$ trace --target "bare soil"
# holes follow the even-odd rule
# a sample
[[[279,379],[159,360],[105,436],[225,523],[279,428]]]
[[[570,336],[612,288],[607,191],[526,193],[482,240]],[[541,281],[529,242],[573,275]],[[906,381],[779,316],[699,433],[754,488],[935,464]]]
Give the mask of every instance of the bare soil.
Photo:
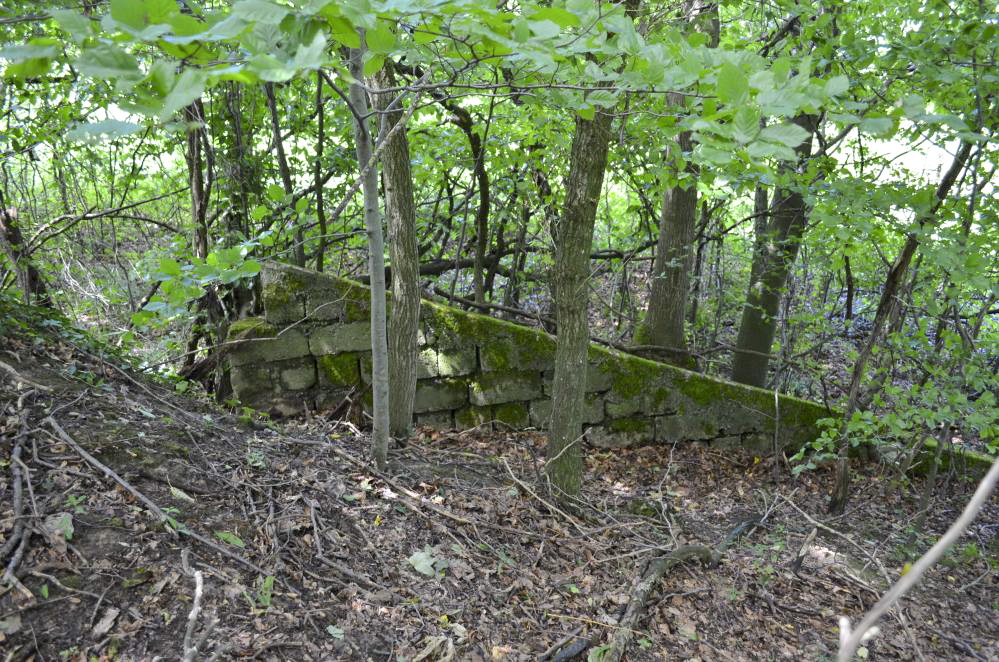
[[[16,578],[0,584],[0,660],[180,660],[195,599],[195,571],[203,576],[204,590],[188,644],[201,642],[196,659],[315,660],[599,660],[652,561],[684,545],[704,545],[717,553],[719,563],[682,562],[655,583],[623,660],[834,660],[841,614],[856,621],[901,573],[911,551],[924,551],[960,512],[974,484],[951,474],[934,498],[927,529],[909,544],[921,486],[882,466],[857,467],[856,491],[846,515],[831,519],[822,512],[832,477],[825,469],[795,478],[768,459],[691,444],[609,452],[588,449],[584,496],[571,513],[549,500],[541,479],[544,438],[539,433],[478,429],[454,434],[420,430],[392,454],[392,472],[379,474],[368,461],[366,436],[350,424],[318,417],[280,423],[243,420],[131,371],[124,362],[75,337],[51,334],[0,336],[0,563]],[[999,501],[994,497],[958,546],[885,621],[868,649],[868,660],[999,660]]]

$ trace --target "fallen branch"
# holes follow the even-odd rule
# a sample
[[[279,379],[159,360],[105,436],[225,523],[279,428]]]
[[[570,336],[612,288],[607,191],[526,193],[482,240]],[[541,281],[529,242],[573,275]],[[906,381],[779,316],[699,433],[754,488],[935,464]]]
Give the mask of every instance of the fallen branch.
[[[11,375],[15,381],[18,381],[44,392],[51,392],[51,388],[33,381],[25,377],[19,373],[10,365],[0,360],[0,368]]]
[[[851,630],[850,620],[845,616],[840,618],[840,646],[837,660],[840,662],[849,662],[863,641],[876,633],[875,625],[882,615],[919,581],[923,574],[938,561],[949,548],[964,532],[981,510],[999,480],[999,457],[993,463],[991,468],[981,482],[960,516],[947,531],[875,605],[862,620],[855,630]]]
[[[211,619],[198,637],[194,639],[194,632],[201,613],[201,605],[203,594],[203,573],[199,570],[193,573],[195,584],[195,590],[192,607],[189,613],[183,646],[183,653],[182,662],[193,662],[197,659],[200,649],[216,627],[218,619]],[[224,647],[220,646],[208,660],[211,662],[218,658]]]
[[[702,545],[685,545],[654,560],[645,575],[635,588],[618,628],[612,637],[607,650],[601,658],[602,662],[618,662],[623,659],[626,649],[634,635],[635,628],[645,615],[650,594],[656,583],[672,568],[691,559],[695,559],[706,565],[717,565],[720,555],[714,550]]]

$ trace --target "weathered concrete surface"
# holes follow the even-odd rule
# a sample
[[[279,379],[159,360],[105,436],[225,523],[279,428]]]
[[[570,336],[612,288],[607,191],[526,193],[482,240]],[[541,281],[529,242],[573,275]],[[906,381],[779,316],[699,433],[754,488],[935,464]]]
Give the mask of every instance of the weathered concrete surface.
[[[349,393],[370,410],[370,366],[369,291],[357,283],[285,265],[266,263],[262,271],[265,318],[241,321],[233,326],[233,338],[243,341],[229,355],[235,393],[246,405],[279,413],[297,413],[310,406],[337,406]],[[608,448],[688,440],[710,441],[722,447],[741,446],[772,448],[776,429],[779,445],[796,447],[817,437],[817,421],[830,415],[821,405],[781,395],[776,408],[772,392],[736,384],[593,345],[589,352],[583,432],[591,445]],[[416,423],[440,427],[490,425],[546,428],[553,415],[550,396],[556,340],[545,332],[430,302],[422,302],[419,341],[418,381],[415,402]]]

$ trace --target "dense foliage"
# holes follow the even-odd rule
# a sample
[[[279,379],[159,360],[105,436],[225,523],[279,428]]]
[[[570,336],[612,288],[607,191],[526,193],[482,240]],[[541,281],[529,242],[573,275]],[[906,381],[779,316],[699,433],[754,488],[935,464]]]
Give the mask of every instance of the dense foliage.
[[[590,334],[728,377],[734,352],[757,362],[745,380],[846,407],[850,419],[815,444],[813,459],[836,453],[840,440],[882,439],[912,447],[954,426],[962,440],[995,449],[999,353],[999,233],[995,192],[999,16],[987,3],[904,0],[843,5],[823,2],[538,2],[375,0],[100,1],[39,3],[13,0],[0,11],[4,69],[0,100],[0,208],[4,209],[0,287],[44,299],[101,333],[143,353],[145,363],[177,371],[227,395],[223,376],[211,360],[230,323],[259,307],[254,277],[261,259],[278,259],[350,276],[363,276],[367,247],[348,87],[355,83],[394,93],[393,107],[366,118],[379,140],[389,134],[388,112],[401,109],[409,150],[423,293],[553,329],[550,284],[569,177],[570,150],[576,125],[608,117],[609,150],[590,253]],[[651,306],[650,283],[672,269],[682,270],[680,336],[669,341],[638,332]],[[681,221],[690,232],[675,257],[654,260]],[[363,82],[348,72],[347,50],[363,48]],[[669,203],[680,194],[690,201],[682,218]],[[30,285],[29,264],[42,284]]]

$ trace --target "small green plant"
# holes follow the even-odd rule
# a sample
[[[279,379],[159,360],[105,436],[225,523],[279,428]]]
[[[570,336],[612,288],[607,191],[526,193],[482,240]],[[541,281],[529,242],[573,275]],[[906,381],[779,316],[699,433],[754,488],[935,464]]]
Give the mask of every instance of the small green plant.
[[[72,510],[74,514],[83,514],[88,512],[86,507],[87,497],[83,495],[77,495],[71,494],[66,496],[66,507]]]
[[[273,594],[274,576],[268,575],[260,580],[256,595],[257,604],[265,610],[267,610],[271,607]]]

